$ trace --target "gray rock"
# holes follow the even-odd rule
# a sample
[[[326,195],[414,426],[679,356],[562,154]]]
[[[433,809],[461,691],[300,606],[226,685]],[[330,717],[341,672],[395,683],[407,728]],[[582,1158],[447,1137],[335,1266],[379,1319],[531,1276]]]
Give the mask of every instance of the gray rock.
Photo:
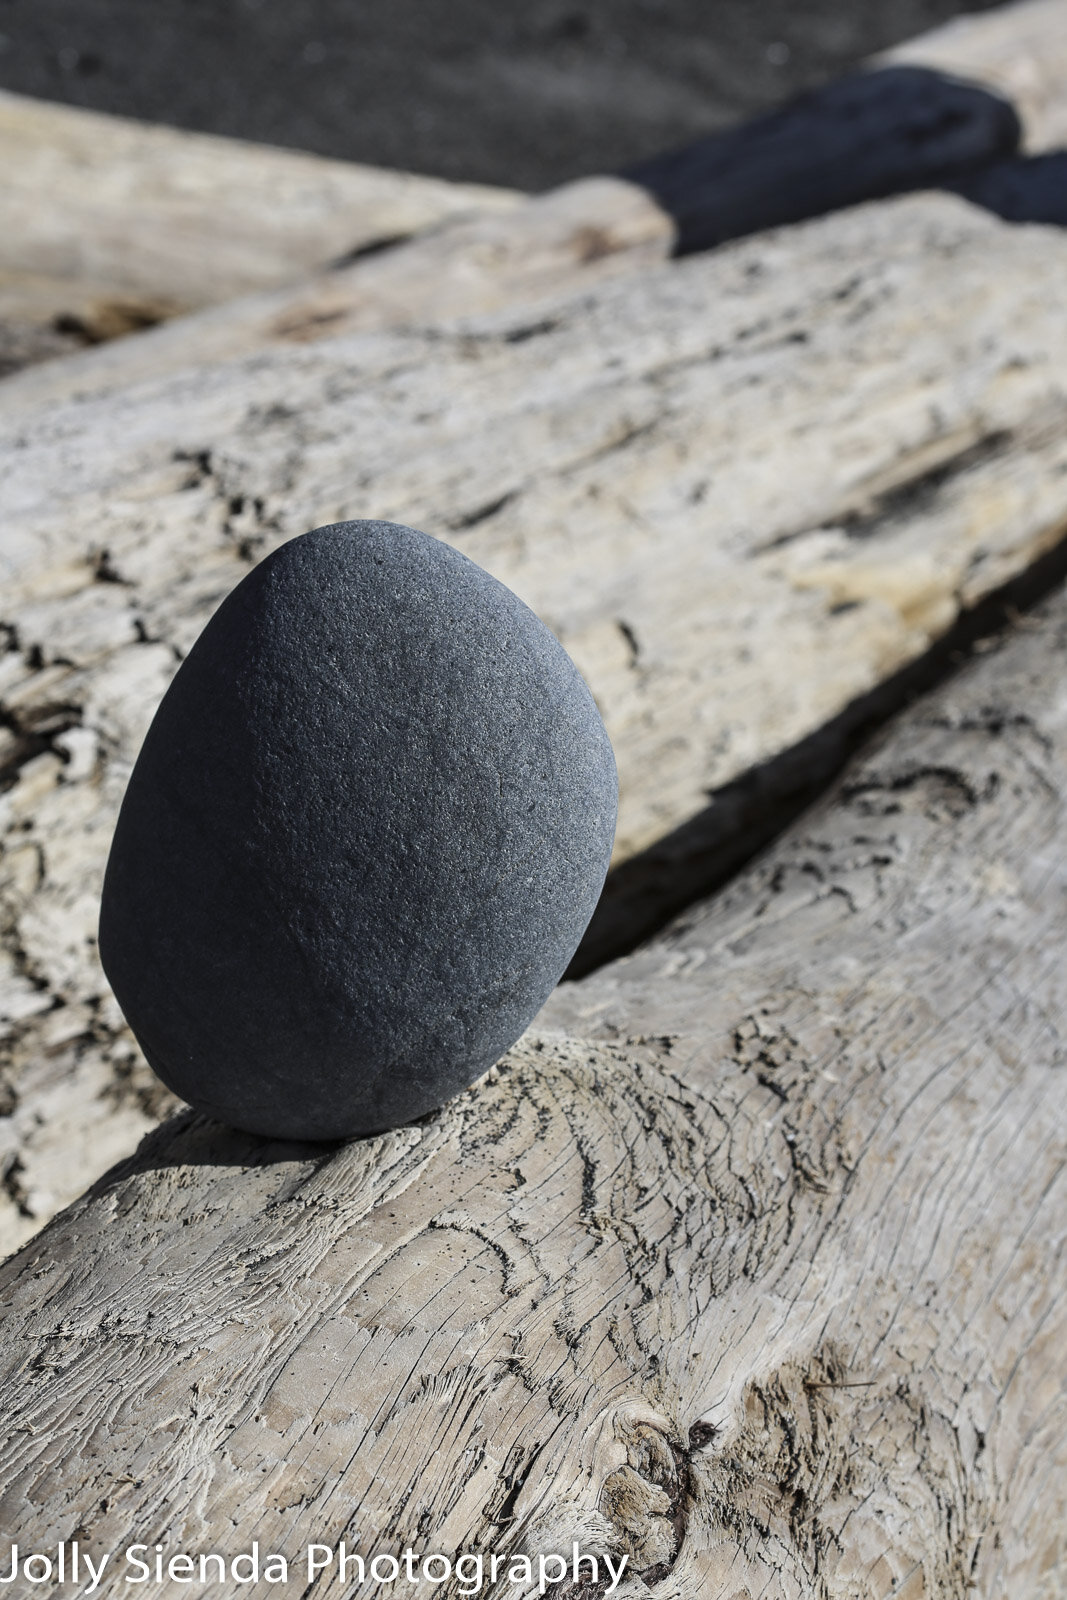
[[[332,1139],[394,1127],[432,1109],[488,1068],[523,1031],[561,976],[593,911],[607,868],[615,821],[616,777],[610,744],[588,689],[553,635],[515,595],[451,547],[408,527],[357,521],[320,528],[283,546],[249,574],[208,623],[159,707],[132,776],[115,833],[103,893],[99,944],[105,970],[151,1066],[178,1095],[230,1124],[271,1136]]]

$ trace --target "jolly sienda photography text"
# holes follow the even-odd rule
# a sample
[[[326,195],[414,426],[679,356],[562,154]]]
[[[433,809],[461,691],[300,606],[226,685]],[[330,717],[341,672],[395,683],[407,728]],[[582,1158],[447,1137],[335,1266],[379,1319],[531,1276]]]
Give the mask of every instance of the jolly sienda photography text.
[[[117,1585],[168,1584],[206,1588],[220,1583],[282,1585],[290,1582],[331,1584],[428,1585],[430,1590],[451,1580],[457,1594],[471,1597],[501,1586],[511,1586],[518,1595],[544,1595],[563,1583],[607,1584],[602,1593],[612,1595],[623,1578],[628,1558],[582,1553],[575,1542],[568,1558],[558,1553],[537,1555],[467,1552],[452,1556],[436,1553],[417,1553],[409,1547],[397,1554],[364,1555],[340,1542],[336,1547],[321,1543],[309,1543],[297,1559],[261,1551],[258,1542],[236,1555],[174,1551],[161,1544],[134,1544],[119,1552],[92,1552],[77,1541],[62,1542],[45,1551],[28,1551],[12,1543],[6,1558],[0,1557],[0,1585],[20,1580],[34,1586],[78,1585],[81,1595],[101,1594]]]

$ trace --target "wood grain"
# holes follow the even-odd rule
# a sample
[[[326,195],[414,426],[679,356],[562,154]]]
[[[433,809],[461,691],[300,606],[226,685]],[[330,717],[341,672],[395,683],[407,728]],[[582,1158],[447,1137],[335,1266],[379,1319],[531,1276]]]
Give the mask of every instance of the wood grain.
[[[743,774],[759,772],[765,801],[782,775],[773,763],[939,641],[966,610],[1059,546],[1067,526],[1067,240],[1052,230],[1011,229],[947,196],[882,204],[611,282],[530,315],[516,309],[446,330],[337,338],[134,387],[105,398],[7,411],[0,432],[6,649],[0,660],[3,850],[5,1240],[12,1248],[124,1151],[167,1105],[125,1030],[98,968],[94,939],[99,886],[117,806],[141,737],[175,666],[217,604],[260,554],[309,527],[351,515],[406,521],[450,540],[518,591],[557,633],[593,686],[617,751],[622,793],[617,861],[636,860],[701,814],[716,837],[716,803]],[[745,807],[723,807],[723,832],[746,825]]]
[[[1062,1073],[1064,830],[1067,825],[1067,602],[1061,597],[892,728],[824,804],[717,900],[697,907],[647,949],[554,997],[537,1028],[481,1083],[418,1125],[329,1152],[253,1142],[183,1114],[1,1269],[6,1427],[0,1471],[5,1530],[27,1550],[77,1536],[96,1556],[136,1540],[186,1550],[263,1548],[297,1558],[310,1538],[366,1549],[584,1550],[629,1557],[631,1596],[865,1600],[1059,1596],[1067,1566],[1064,1189],[1067,1131]]]

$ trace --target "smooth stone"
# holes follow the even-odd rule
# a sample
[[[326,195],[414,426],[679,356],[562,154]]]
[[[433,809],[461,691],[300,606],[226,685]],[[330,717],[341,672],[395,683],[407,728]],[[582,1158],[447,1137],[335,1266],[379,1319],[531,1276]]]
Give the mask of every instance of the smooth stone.
[[[241,1129],[282,1138],[334,1139],[392,1128],[432,1110],[488,1069],[523,1032],[565,970],[594,909],[609,864],[618,789],[610,743],[589,690],[555,637],[514,594],[452,547],[409,528],[377,521],[326,526],[287,543],[257,566],[223,603],[183,662],[151,725],[121,808],[103,889],[99,947],[107,975],[150,1064],[168,1086],[191,1104]]]

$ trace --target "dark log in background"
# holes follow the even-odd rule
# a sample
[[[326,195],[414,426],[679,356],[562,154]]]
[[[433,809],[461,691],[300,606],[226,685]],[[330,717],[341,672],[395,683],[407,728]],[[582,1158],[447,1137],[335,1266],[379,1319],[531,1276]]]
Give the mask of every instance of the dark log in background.
[[[992,9],[994,0],[527,0],[299,0],[19,0],[0,0],[0,87],[72,104],[440,176],[541,189],[587,173],[615,170],[789,99],[793,94],[837,77],[871,54],[962,13]]]

